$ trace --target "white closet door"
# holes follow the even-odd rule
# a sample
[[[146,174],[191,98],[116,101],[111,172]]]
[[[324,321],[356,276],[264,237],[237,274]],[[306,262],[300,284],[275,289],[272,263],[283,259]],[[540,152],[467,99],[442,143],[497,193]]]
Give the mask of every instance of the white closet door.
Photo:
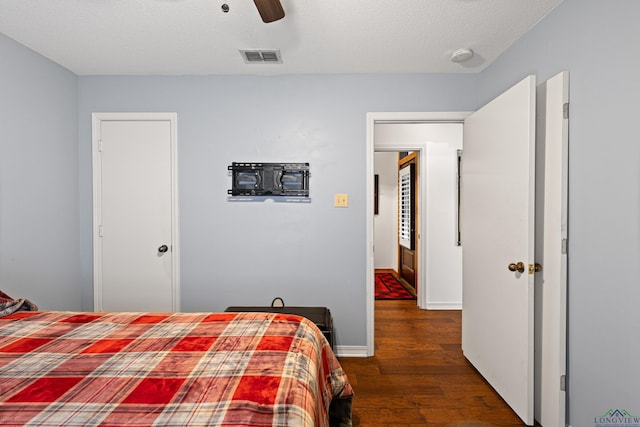
[[[95,118],[94,126],[95,186],[95,213],[96,221],[95,252],[95,310],[118,311],[177,311],[178,305],[175,224],[175,115],[158,117],[137,115],[117,117],[101,115]]]

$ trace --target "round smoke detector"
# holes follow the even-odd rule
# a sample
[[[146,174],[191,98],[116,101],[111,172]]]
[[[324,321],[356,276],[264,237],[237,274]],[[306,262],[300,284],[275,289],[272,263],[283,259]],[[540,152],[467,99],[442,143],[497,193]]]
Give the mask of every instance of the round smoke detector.
[[[452,53],[451,57],[451,61],[457,63],[466,61],[470,59],[473,55],[473,51],[470,49],[463,48],[457,50]]]

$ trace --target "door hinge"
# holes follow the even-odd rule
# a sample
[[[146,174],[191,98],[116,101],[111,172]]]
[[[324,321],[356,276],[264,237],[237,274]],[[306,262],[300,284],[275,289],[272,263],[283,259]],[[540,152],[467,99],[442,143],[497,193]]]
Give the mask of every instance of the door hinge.
[[[560,390],[562,391],[566,391],[566,375],[562,374],[560,378]]]
[[[569,119],[569,104],[568,102],[563,104],[563,118],[565,119]]]
[[[561,243],[561,253],[563,254],[567,254],[567,240],[568,239],[564,238]]]
[[[103,227],[104,226],[100,225],[98,227],[98,237],[103,237]]]

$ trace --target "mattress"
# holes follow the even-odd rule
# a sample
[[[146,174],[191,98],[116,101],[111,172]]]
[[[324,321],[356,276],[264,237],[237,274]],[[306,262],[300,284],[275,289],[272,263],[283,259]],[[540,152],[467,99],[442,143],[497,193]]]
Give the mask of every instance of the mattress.
[[[271,313],[96,313],[22,311],[0,318],[0,424],[4,426],[152,426],[350,426],[352,388],[327,340],[311,321],[296,315]]]

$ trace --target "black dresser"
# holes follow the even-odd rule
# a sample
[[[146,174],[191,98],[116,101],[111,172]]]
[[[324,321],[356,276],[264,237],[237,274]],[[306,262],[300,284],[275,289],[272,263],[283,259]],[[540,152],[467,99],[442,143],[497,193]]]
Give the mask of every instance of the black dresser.
[[[307,307],[285,306],[278,307],[264,306],[230,306],[225,309],[225,312],[264,312],[290,314],[298,315],[306,318],[312,321],[324,335],[329,343],[332,349],[334,348],[334,333],[332,316],[329,309],[325,307]]]

